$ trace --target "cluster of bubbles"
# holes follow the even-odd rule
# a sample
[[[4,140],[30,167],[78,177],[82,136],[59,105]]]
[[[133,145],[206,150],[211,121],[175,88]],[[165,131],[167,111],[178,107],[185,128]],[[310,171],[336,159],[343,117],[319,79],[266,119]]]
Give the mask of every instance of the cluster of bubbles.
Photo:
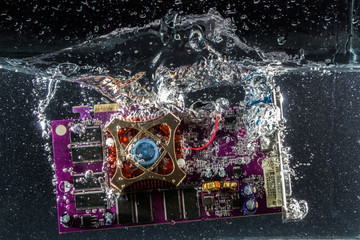
[[[289,198],[287,204],[286,219],[291,220],[297,220],[302,219],[307,215],[308,211],[308,204],[307,202],[303,200],[299,200],[299,201],[293,198]]]

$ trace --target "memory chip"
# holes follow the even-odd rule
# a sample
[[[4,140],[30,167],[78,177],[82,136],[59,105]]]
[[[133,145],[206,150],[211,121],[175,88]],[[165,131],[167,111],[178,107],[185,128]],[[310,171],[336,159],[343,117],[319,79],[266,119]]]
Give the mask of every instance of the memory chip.
[[[192,219],[200,217],[200,210],[199,206],[198,199],[197,191],[194,189],[184,189],[183,192],[184,218],[187,219]]]
[[[81,174],[75,175],[73,177],[73,185],[76,191],[77,190],[90,190],[101,189],[101,185],[99,180],[97,178],[104,177],[104,173],[100,172],[102,173],[94,173],[94,174],[91,178],[87,179],[85,178],[85,174]]]
[[[93,209],[98,208],[105,208],[106,204],[106,197],[104,192],[92,192],[90,193],[76,193],[75,196],[75,206],[77,210]]]
[[[87,146],[75,147],[71,148],[72,161],[75,163],[87,162],[96,161],[102,161],[103,159],[103,155],[102,146],[98,145],[94,146]]]
[[[135,204],[136,214],[136,218],[138,223],[147,223],[152,221],[153,220],[152,207],[151,197],[150,194],[145,192],[143,192],[135,194],[135,200],[136,198]]]
[[[101,134],[101,130],[99,126],[93,126],[91,127],[87,127],[86,126],[85,131],[83,134],[79,134],[72,132],[71,133],[71,142],[74,143],[78,143],[97,142],[101,142],[102,135]]]
[[[179,194],[178,190],[167,190],[169,191],[164,191],[163,196],[164,200],[165,214],[165,219],[168,220],[177,220],[181,219],[181,212],[180,207]]]
[[[128,224],[132,224],[134,222],[133,213],[133,209],[132,204],[133,206],[132,196],[128,194],[126,194],[124,195],[119,197],[117,201],[117,220],[118,224],[124,225]]]

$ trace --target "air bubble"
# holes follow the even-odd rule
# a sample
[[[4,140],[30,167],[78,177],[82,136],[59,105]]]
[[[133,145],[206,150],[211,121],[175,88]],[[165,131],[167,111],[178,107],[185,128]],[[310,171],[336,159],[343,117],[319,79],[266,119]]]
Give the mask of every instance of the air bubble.
[[[278,45],[282,45],[285,44],[286,40],[287,39],[283,36],[281,36],[277,38]]]

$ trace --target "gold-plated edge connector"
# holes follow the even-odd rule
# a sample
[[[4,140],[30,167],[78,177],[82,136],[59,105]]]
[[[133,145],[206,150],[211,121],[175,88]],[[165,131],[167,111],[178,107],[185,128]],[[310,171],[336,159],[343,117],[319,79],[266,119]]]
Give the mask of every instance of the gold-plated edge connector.
[[[108,104],[95,105],[94,108],[94,112],[97,113],[102,112],[106,112],[119,111],[119,107],[118,104],[114,103],[110,103]]]

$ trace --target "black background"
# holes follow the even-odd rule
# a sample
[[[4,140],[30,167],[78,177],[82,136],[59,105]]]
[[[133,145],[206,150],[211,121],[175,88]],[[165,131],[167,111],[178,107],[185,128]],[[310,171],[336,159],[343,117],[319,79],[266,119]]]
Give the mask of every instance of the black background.
[[[279,215],[226,220],[222,220],[170,225],[78,233],[62,235],[58,234],[54,188],[51,183],[52,172],[44,146],[48,142],[42,138],[38,118],[34,114],[39,98],[33,90],[36,86],[32,76],[0,70],[0,127],[1,131],[0,146],[1,177],[0,200],[1,204],[0,239],[187,239],[280,238],[360,238],[360,191],[359,187],[360,125],[360,93],[359,73],[354,72],[334,71],[327,76],[318,72],[296,73],[281,76],[277,80],[283,92],[287,132],[286,145],[291,146],[292,160],[297,175],[304,178],[293,181],[294,197],[308,201],[310,210],[308,215],[302,222],[283,224]],[[184,1],[178,5],[168,1],[150,3],[138,2],[113,3],[102,1],[93,2],[88,0],[90,8],[79,2],[60,1],[59,10],[54,10],[59,4],[38,1],[1,1],[1,11],[13,17],[8,21],[5,15],[0,15],[0,56],[22,57],[51,51],[85,41],[90,31],[95,37],[120,27],[138,25],[164,16],[170,7],[186,14],[207,12],[210,7],[216,6],[223,16],[233,17],[238,27],[238,34],[252,46],[257,46],[266,51],[281,50],[291,54],[304,48],[307,59],[322,60],[329,58],[340,63],[347,63],[352,58],[348,48],[351,1],[314,1],[310,3],[304,1],[286,2],[275,4],[271,1],[261,1],[256,5],[252,1],[230,2],[231,8],[237,10],[237,14],[226,14],[228,3]],[[51,102],[46,113],[51,120],[72,117],[71,106],[63,103],[70,102],[75,105],[80,101],[79,94],[83,89],[72,83],[60,82],[56,95],[57,102]],[[281,46],[276,43],[279,35],[286,35],[287,41]],[[24,26],[20,35],[16,31],[15,22],[22,22]],[[51,31],[39,36],[43,26],[47,26]],[[358,44],[357,35],[352,35],[354,45]],[[100,25],[99,33],[94,33],[95,25]],[[141,19],[139,11],[148,14]],[[250,30],[242,28],[245,21]],[[355,19],[358,4],[355,0]],[[295,166],[298,163],[311,166]],[[38,24],[33,23],[33,19],[38,19]],[[332,17],[327,22],[326,16]],[[241,20],[243,14],[248,16]],[[274,19],[275,14],[281,18]],[[32,21],[26,21],[31,16]]]

